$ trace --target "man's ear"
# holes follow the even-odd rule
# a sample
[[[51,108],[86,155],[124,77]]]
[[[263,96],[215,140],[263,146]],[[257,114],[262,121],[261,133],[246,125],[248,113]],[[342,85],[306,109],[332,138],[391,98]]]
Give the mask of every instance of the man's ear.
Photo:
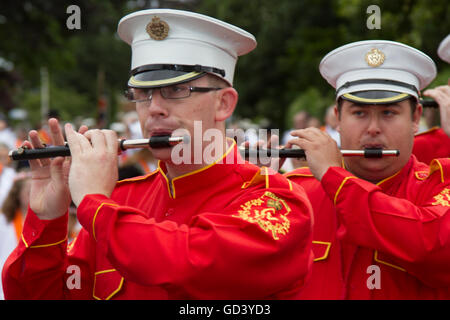
[[[340,117],[339,110],[337,106],[337,104],[336,104],[333,109],[334,113],[338,123],[335,129],[337,131],[340,133]]]
[[[419,103],[417,103],[416,108],[413,114],[412,113],[413,126],[413,130],[414,134],[417,134],[419,130],[419,126],[421,117],[423,112],[423,108],[421,104]]]
[[[227,87],[217,92],[218,100],[216,105],[215,120],[218,121],[224,121],[230,117],[233,113],[237,104],[238,98],[238,94],[235,89],[231,87]]]

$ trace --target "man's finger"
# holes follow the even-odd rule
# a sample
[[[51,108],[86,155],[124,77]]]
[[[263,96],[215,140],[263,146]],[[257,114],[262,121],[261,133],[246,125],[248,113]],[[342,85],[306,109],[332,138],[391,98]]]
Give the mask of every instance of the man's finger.
[[[32,130],[29,132],[29,136],[31,144],[33,148],[44,148],[44,146],[41,141],[39,137],[38,132],[34,130]],[[49,166],[51,161],[47,158],[44,158],[39,161],[40,162],[35,162],[36,165],[40,163],[40,165],[45,166]],[[30,161],[30,165],[31,167],[31,163]]]
[[[64,145],[64,139],[61,128],[57,119],[53,118],[50,118],[48,121],[49,128],[52,141],[53,144],[56,145]]]
[[[38,159],[30,159],[29,162],[30,168],[32,171],[36,170],[41,167],[41,161]],[[32,147],[32,146],[31,142],[30,142],[26,140],[26,142],[25,140],[21,146],[21,147],[25,147],[31,149]]]
[[[78,134],[73,129],[71,124],[70,123],[66,123],[64,129],[65,127],[65,131],[68,143],[69,143],[70,149],[72,155],[81,153],[83,149],[81,145],[80,139],[78,139],[76,135]]]
[[[104,152],[106,149],[106,140],[103,132],[98,129],[93,129],[95,130],[90,130],[85,133],[84,136],[85,137],[89,140],[90,140],[92,147],[96,149],[100,152]]]
[[[114,131],[110,130],[103,130],[103,132],[106,142],[107,150],[111,153],[116,154],[118,151],[118,140],[117,135]]]
[[[307,147],[310,143],[307,139],[301,138],[293,138],[295,139],[291,139],[286,143],[285,148],[288,149],[293,148],[291,147],[296,146],[300,148],[301,149],[306,149]]]

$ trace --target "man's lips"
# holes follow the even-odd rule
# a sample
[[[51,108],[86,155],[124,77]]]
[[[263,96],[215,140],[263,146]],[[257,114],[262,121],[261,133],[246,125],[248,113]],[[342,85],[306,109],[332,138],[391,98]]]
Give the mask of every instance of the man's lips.
[[[386,149],[385,145],[383,144],[371,143],[367,143],[369,144],[364,144],[362,145],[362,149]]]
[[[171,136],[174,130],[166,129],[163,129],[159,130],[154,130],[150,131],[150,137],[157,136],[167,136],[167,135]]]

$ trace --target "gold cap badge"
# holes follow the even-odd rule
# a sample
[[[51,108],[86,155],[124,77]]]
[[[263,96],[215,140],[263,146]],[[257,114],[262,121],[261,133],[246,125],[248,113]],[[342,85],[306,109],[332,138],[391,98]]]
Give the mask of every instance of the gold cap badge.
[[[169,25],[158,17],[154,15],[151,22],[146,26],[146,30],[152,39],[157,40],[164,40],[168,35],[169,29]]]
[[[369,66],[373,67],[377,67],[384,63],[385,55],[382,51],[374,48],[366,54],[365,59]]]

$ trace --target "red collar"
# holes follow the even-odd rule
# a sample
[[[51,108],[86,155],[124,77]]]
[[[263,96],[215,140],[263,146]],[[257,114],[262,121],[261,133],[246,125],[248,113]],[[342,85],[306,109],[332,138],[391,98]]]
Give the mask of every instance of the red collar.
[[[245,162],[240,155],[236,144],[234,140],[222,157],[217,161],[202,168],[177,177],[170,182],[166,175],[167,169],[164,162],[159,161],[158,166],[158,170],[160,175],[166,182],[169,193],[174,198],[190,193],[196,190],[202,189],[226,181],[237,169],[236,164],[243,164]],[[173,193],[170,192],[171,189]]]

